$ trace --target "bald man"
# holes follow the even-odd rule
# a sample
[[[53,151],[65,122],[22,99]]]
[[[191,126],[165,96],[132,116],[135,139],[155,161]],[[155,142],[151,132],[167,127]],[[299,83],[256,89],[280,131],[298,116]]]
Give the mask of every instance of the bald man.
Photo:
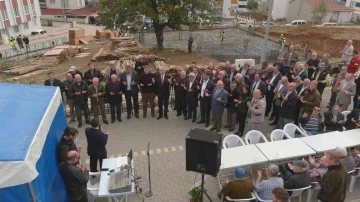
[[[347,43],[344,48],[340,53],[342,54],[341,61],[341,62],[346,64],[347,63],[350,61],[354,50],[354,48],[352,44],[353,44],[353,41],[352,40],[348,40]]]
[[[86,82],[82,80],[81,75],[77,74],[75,76],[75,82],[72,83],[69,91],[71,96],[74,97],[74,101],[76,117],[78,122],[78,128],[82,127],[82,110],[87,124],[90,124],[89,117],[89,112],[87,100],[87,94],[88,86]]]
[[[105,103],[104,94],[105,96],[105,88],[103,84],[99,83],[99,79],[96,77],[92,79],[92,84],[89,86],[88,91],[88,95],[90,98],[91,103],[91,107],[93,110],[94,114],[94,118],[97,118],[98,120],[99,114],[99,107],[100,107],[102,118],[103,123],[105,124],[109,124],[109,123],[106,118]]]
[[[213,127],[209,130],[213,131],[215,130],[218,132],[220,132],[222,125],[222,118],[224,111],[225,105],[227,104],[228,100],[228,93],[224,88],[224,84],[221,80],[216,83],[216,88],[214,88],[212,96],[211,109],[213,117],[214,123]]]
[[[297,102],[298,98],[296,91],[295,92],[296,85],[293,81],[292,83],[289,83],[288,86],[287,91],[285,95],[281,95],[281,98],[280,98],[282,101],[280,106],[279,119],[277,126],[278,129],[283,129],[284,126],[289,123],[292,123],[295,118],[295,115],[294,117]]]
[[[217,78],[213,81],[215,85],[218,81],[222,81],[224,86],[224,88],[226,91],[230,91],[230,83],[229,79],[225,78],[226,74],[226,71],[222,70],[223,71],[219,71],[218,75],[217,73]]]
[[[70,199],[70,202],[86,202],[88,201],[87,196],[87,183],[89,180],[89,170],[85,165],[79,164],[78,163],[80,158],[80,154],[77,151],[73,150],[68,152],[66,162],[61,163],[59,167],[59,172],[62,177],[63,180],[66,187],[67,194]]]

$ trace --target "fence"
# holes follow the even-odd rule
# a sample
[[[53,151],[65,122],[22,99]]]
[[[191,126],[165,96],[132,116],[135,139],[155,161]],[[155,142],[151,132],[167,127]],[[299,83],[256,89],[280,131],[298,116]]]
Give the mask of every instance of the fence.
[[[0,59],[3,60],[18,60],[22,58],[22,56],[27,56],[35,54],[39,52],[40,51],[47,50],[59,45],[62,45],[68,42],[68,38],[65,36],[66,37],[62,37],[49,40],[40,42],[33,43],[29,44],[29,50],[26,49],[24,43],[24,48],[20,49],[20,48],[16,43],[16,49],[11,48],[3,50],[0,51],[1,54]]]

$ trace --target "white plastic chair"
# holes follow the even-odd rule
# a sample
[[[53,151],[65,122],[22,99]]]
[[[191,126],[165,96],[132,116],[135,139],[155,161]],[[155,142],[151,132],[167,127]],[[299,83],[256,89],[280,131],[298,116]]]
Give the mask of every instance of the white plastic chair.
[[[307,202],[311,202],[312,201],[312,197],[314,190],[318,190],[322,187],[317,183],[319,182],[311,182],[312,186],[310,187],[313,187],[308,190]]]
[[[295,132],[298,131],[301,135],[307,137],[305,136],[309,136],[305,133],[307,132],[301,129],[296,125],[292,123],[289,123],[285,125],[283,129],[290,137],[295,138]]]
[[[271,141],[278,141],[283,140],[284,136],[285,137],[288,139],[292,139],[286,132],[280,129],[276,129],[272,131],[271,134]]]
[[[347,115],[351,113],[351,111],[342,111],[344,112],[341,112],[344,116],[345,121],[347,117]]]
[[[87,184],[87,188],[89,199],[90,202],[94,202],[96,197],[97,199],[99,196],[98,197],[99,186],[99,182],[94,184],[91,184],[90,179]],[[90,177],[94,176],[99,177],[101,176],[101,172],[89,172],[89,177]],[[111,201],[112,200],[111,197],[107,197],[108,199],[108,201]]]
[[[252,193],[251,194],[252,198],[242,199],[232,199],[227,196],[225,197],[227,201],[231,201],[238,202],[238,201],[245,202],[249,202],[256,199],[255,195]]]
[[[255,196],[257,201],[260,202],[273,202],[273,200],[264,200],[261,198],[260,197],[255,190],[253,193]]]
[[[231,135],[228,135],[224,138],[223,143],[223,149],[224,149],[240,146],[244,146],[245,144],[243,140],[238,136],[233,134],[229,134]]]
[[[302,198],[302,196],[301,198],[303,192],[306,191],[306,190],[311,188],[311,184],[310,186],[298,189],[286,189],[286,191],[291,192],[292,192],[292,193],[290,197],[291,198],[299,196],[299,202],[301,202]]]
[[[349,190],[349,192],[353,192],[354,191],[354,187],[355,185],[356,179],[360,177],[360,167],[358,167],[354,169],[358,171],[358,174],[356,175],[351,175]]]
[[[248,132],[245,137],[245,142],[247,145],[260,143],[260,141],[262,138],[264,142],[268,142],[265,136],[260,131],[254,130],[252,130]]]

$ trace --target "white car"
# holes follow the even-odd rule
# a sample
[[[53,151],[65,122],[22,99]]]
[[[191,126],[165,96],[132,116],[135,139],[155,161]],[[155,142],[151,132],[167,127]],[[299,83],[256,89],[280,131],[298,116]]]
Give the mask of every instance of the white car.
[[[41,29],[37,30],[33,30],[31,33],[31,35],[35,35],[44,34],[47,32],[44,30]]]
[[[252,27],[253,27],[253,25],[245,21],[240,21],[236,23],[240,25],[240,27],[244,27],[248,28],[249,26]]]
[[[293,20],[291,23],[287,24],[284,25],[288,26],[292,26],[305,25],[306,23],[306,21],[304,20]]]
[[[336,23],[330,22],[326,22],[320,25],[316,25],[316,27],[329,27],[332,26],[330,27],[336,26],[340,26]]]

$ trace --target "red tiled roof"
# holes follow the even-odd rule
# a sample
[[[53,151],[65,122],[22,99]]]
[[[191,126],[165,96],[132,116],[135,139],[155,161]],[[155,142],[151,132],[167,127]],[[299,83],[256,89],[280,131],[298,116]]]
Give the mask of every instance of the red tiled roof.
[[[62,9],[48,9],[42,8],[41,10],[41,14],[44,15],[49,15],[60,16],[64,15],[64,10]],[[66,9],[65,8],[65,12],[70,10]]]
[[[327,1],[327,6],[328,4],[329,11],[335,11],[350,12],[354,11],[353,9],[343,6],[345,5],[340,5],[340,4],[329,1]],[[320,1],[318,0],[306,0],[307,3],[312,7],[313,7]]]

